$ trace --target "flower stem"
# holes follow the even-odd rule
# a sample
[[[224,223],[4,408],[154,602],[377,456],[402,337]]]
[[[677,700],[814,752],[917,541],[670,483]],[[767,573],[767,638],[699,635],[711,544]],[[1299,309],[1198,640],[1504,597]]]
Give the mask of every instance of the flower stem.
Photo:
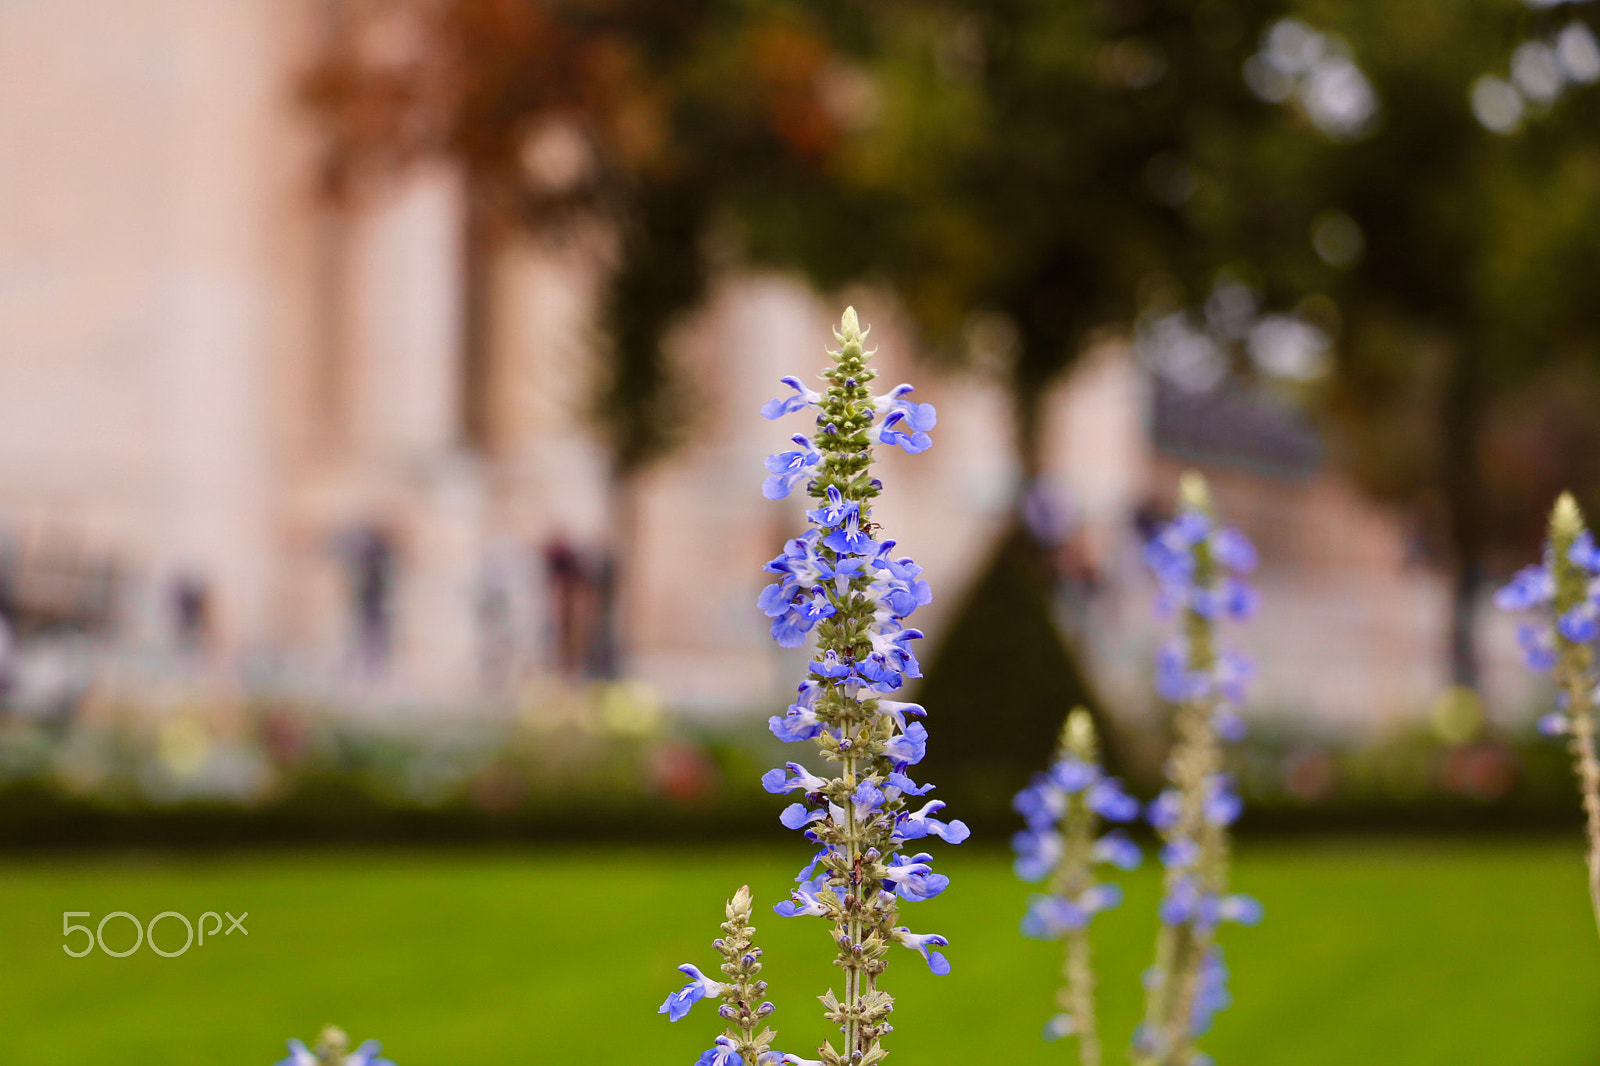
[[[1067,939],[1067,954],[1063,972],[1067,982],[1065,1006],[1072,1017],[1077,1038],[1081,1066],[1100,1066],[1101,1052],[1095,1016],[1094,977],[1091,961],[1091,950],[1086,927],[1070,932]]]
[[[1555,638],[1557,646],[1556,679],[1567,700],[1566,710],[1571,750],[1586,818],[1588,879],[1591,904],[1600,931],[1600,763],[1596,759],[1593,711],[1588,682],[1593,665],[1593,654],[1585,643],[1569,640],[1558,627]],[[1573,497],[1564,493],[1557,501],[1550,520],[1548,565],[1554,585],[1554,610],[1557,619],[1588,598],[1588,579],[1571,557],[1571,550],[1583,527],[1583,518]]]

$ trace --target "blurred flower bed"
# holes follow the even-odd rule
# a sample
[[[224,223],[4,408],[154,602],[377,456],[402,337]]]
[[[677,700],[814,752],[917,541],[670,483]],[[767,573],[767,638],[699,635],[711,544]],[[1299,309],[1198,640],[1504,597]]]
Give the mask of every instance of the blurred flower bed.
[[[778,812],[758,784],[780,747],[756,720],[714,726],[684,722],[665,712],[644,685],[612,682],[544,689],[515,716],[423,720],[401,723],[327,714],[326,709],[283,702],[170,709],[157,716],[110,704],[86,703],[70,721],[0,721],[0,846],[38,847],[109,844],[213,845],[301,840],[450,841],[679,837],[765,832]],[[1566,751],[1555,739],[1486,724],[1473,700],[1446,696],[1430,718],[1375,738],[1307,735],[1287,713],[1260,720],[1231,755],[1231,768],[1249,805],[1242,831],[1566,829],[1578,821]],[[940,780],[946,800],[972,804],[979,840],[1004,841],[1017,826],[1016,815],[987,800],[1011,782],[985,780],[997,767]],[[1144,779],[1160,760],[1130,750],[1129,784],[1140,795],[1153,795],[1155,783]]]
[[[558,838],[691,828],[710,814],[749,809],[743,800],[760,773],[749,744],[685,729],[663,713],[647,686],[615,682],[547,687],[533,695],[516,715],[435,717],[403,722],[328,712],[325,708],[276,701],[235,707],[180,707],[152,715],[130,707],[86,703],[70,721],[0,721],[0,845],[264,841],[310,839],[416,839]],[[735,802],[728,781],[751,781]]]
[[[1442,696],[1427,718],[1396,726],[1377,738],[1316,737],[1279,725],[1258,724],[1233,754],[1231,768],[1250,803],[1245,829],[1259,831],[1323,828],[1330,829],[1464,831],[1498,827],[1518,829],[1568,828],[1579,823],[1569,757],[1562,742],[1537,733],[1531,715],[1519,729],[1486,723],[1476,697],[1466,690],[1453,690]],[[1281,715],[1271,721],[1292,722],[1291,716]]]

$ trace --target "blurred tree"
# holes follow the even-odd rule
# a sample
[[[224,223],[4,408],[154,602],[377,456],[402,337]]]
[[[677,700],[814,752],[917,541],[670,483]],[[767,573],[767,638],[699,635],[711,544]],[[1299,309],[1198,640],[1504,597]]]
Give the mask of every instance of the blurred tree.
[[[1378,5],[1342,0],[1111,0],[1072,6],[1041,0],[949,1],[881,6],[872,106],[833,157],[834,185],[747,214],[752,248],[775,259],[797,256],[823,284],[873,272],[891,281],[935,347],[957,356],[974,347],[1006,352],[1023,486],[1040,470],[1041,400],[1098,329],[1204,302],[1224,278],[1243,282],[1264,305],[1288,308],[1336,342],[1333,374],[1314,395],[1341,464],[1418,531],[1419,546],[1451,574],[1449,673],[1458,684],[1478,683],[1474,623],[1487,571],[1501,558],[1531,553],[1550,499],[1563,484],[1600,495],[1600,361],[1595,358],[1600,312],[1600,145],[1594,141],[1600,56],[1580,5],[1481,0]]]
[[[1098,329],[1127,327],[1140,307],[1140,296],[1174,283],[1201,290],[1225,260],[1220,243],[1236,208],[1219,176],[1234,145],[1273,118],[1248,91],[1240,74],[1271,0],[1106,0],[1086,5],[1045,0],[940,0],[881,7],[870,105],[857,111],[857,132],[834,153],[835,182],[804,198],[746,214],[757,257],[798,258],[824,286],[867,274],[891,281],[933,347],[958,357],[977,345],[1000,350],[1015,406],[1015,435],[1024,484],[1040,472],[1042,401]]]
[[[461,430],[468,443],[493,450],[489,399],[490,274],[498,246],[513,232],[535,233],[548,240],[598,227],[612,245],[599,311],[606,351],[591,409],[613,455],[612,531],[618,559],[631,558],[633,478],[684,431],[691,403],[663,354],[663,338],[705,294],[717,205],[743,189],[780,197],[790,183],[810,180],[837,133],[825,96],[831,49],[798,4],[735,0],[388,0],[354,0],[329,7],[336,16],[323,54],[303,82],[304,97],[328,135],[322,189],[333,203],[349,203],[426,159],[445,160],[462,177],[465,189],[465,280]]]
[[[1333,374],[1319,398],[1341,461],[1374,496],[1410,516],[1428,549],[1451,573],[1450,673],[1454,683],[1476,686],[1479,675],[1474,623],[1487,573],[1500,559],[1532,557],[1550,501],[1562,486],[1600,490],[1600,430],[1593,414],[1600,399],[1600,272],[1600,146],[1591,135],[1600,102],[1586,87],[1600,77],[1600,57],[1589,29],[1571,30],[1565,56],[1556,45],[1574,9],[1531,10],[1517,0],[1421,0],[1401,6],[1310,0],[1296,6],[1301,20],[1277,24],[1264,38],[1249,71],[1258,94],[1284,102],[1287,123],[1264,133],[1237,156],[1235,185],[1241,231],[1260,235],[1253,257],[1278,299],[1312,298],[1312,312],[1340,334]],[[1312,91],[1320,63],[1356,63],[1374,91],[1372,119],[1345,130],[1320,119]],[[1530,76],[1521,37],[1548,66]]]
[[[963,790],[963,809],[1004,808],[1006,800],[1046,758],[1066,709],[1078,702],[1100,709],[1051,615],[1049,554],[1025,517],[1043,462],[1045,401],[1099,330],[1127,330],[1146,301],[1183,304],[1191,293],[1203,293],[1233,253],[1223,239],[1237,233],[1232,188],[1224,181],[1232,151],[1278,118],[1247,90],[1240,72],[1274,0],[935,0],[879,5],[862,47],[871,73],[849,133],[831,154],[828,183],[796,188],[794,198],[740,205],[748,245],[758,259],[801,263],[823,287],[864,276],[882,278],[896,290],[931,350],[954,360],[973,359],[1002,376],[1012,401],[1017,513],[930,664],[923,694],[996,744],[930,754],[930,774]]]
[[[704,295],[712,208],[737,184],[774,194],[815,168],[837,132],[821,92],[829,51],[824,38],[787,4],[702,0],[662,5],[642,0],[361,0],[336,7],[342,18],[322,58],[305,78],[304,95],[329,134],[323,189],[342,203],[430,156],[454,163],[466,181],[469,264],[467,375],[482,371],[484,278],[471,275],[488,261],[485,251],[513,229],[557,236],[580,221],[601,220],[614,230],[617,246],[601,312],[612,355],[595,406],[624,478],[647,463],[683,424],[680,399],[660,353],[663,334]],[[465,435],[483,444],[483,411],[463,412]]]

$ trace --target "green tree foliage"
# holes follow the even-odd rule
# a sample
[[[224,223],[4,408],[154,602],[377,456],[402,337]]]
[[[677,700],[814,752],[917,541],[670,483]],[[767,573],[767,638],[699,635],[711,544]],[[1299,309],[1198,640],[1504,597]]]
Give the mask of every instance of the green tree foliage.
[[[592,410],[612,446],[618,477],[624,480],[663,451],[683,425],[684,399],[662,353],[663,338],[704,296],[717,206],[750,187],[780,198],[789,183],[808,180],[839,131],[818,88],[830,54],[826,39],[793,4],[712,0],[654,3],[644,0],[367,0],[344,5],[322,56],[305,80],[304,95],[328,136],[324,187],[334,199],[348,200],[423,159],[445,159],[463,174],[467,183],[469,269],[467,370],[470,374],[486,334],[483,267],[504,235],[518,230],[556,238],[584,222],[600,222],[615,237],[615,251],[600,304],[601,332],[610,344]],[[554,137],[569,157],[555,177],[536,160],[542,144]]]
[[[1594,90],[1575,85],[1548,109],[1536,108],[1517,132],[1493,132],[1475,117],[1471,94],[1479,77],[1504,76],[1518,42],[1551,36],[1572,18],[1573,7],[1533,12],[1517,0],[1425,0],[1400,6],[1318,0],[1297,5],[1297,17],[1344,40],[1375,90],[1379,111],[1365,134],[1345,141],[1327,138],[1292,101],[1282,109],[1284,121],[1241,151],[1236,193],[1241,240],[1280,297],[1331,296],[1339,330],[1334,373],[1318,399],[1340,461],[1372,495],[1410,518],[1426,547],[1453,574],[1451,668],[1457,683],[1477,683],[1473,619],[1487,573],[1538,542],[1541,514],[1562,485],[1596,486],[1595,450],[1600,441],[1591,413],[1600,399],[1600,361],[1595,360],[1600,301],[1600,145],[1591,134],[1598,106]],[[1361,253],[1347,257],[1315,251],[1331,219],[1353,221]]]
[[[1246,90],[1240,71],[1263,15],[1255,0],[1122,0],[1066,5],[1049,0],[949,1],[883,6],[872,56],[874,99],[853,137],[834,154],[833,182],[812,201],[782,205],[751,223],[757,255],[797,258],[824,284],[874,273],[892,283],[933,346],[956,352],[975,311],[998,317],[1016,337],[1007,374],[1016,405],[1017,444],[1025,476],[1039,472],[1041,399],[1099,328],[1127,326],[1137,313],[1140,291],[1172,279],[1198,287],[1218,265],[1219,244],[1236,208],[1223,181],[1228,154],[1244,131],[1274,120]],[[843,258],[837,233],[844,229],[872,235]]]

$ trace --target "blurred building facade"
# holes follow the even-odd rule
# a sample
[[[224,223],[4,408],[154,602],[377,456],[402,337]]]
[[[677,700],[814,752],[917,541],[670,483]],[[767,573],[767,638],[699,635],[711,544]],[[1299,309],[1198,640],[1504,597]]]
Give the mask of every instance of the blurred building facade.
[[[690,438],[619,501],[604,449],[588,425],[594,343],[590,314],[603,241],[504,248],[488,267],[494,331],[477,357],[466,356],[462,193],[447,170],[422,168],[376,202],[337,212],[313,196],[318,143],[296,100],[296,81],[324,33],[322,0],[51,0],[0,6],[0,149],[14,164],[0,173],[0,572],[12,701],[40,709],[90,683],[138,700],[179,684],[232,693],[289,689],[329,703],[431,712],[513,705],[542,680],[625,674],[651,683],[668,704],[712,715],[771,707],[797,676],[800,656],[773,648],[754,605],[763,563],[802,522],[802,503],[762,501],[760,459],[795,431],[755,416],[780,376],[819,368],[835,311],[782,277],[729,277],[673,349],[697,390]],[[1426,706],[1443,687],[1445,587],[1411,552],[1404,528],[1364,503],[1318,454],[1276,465],[1195,432],[1125,345],[1107,342],[1055,397],[1051,452],[1062,626],[1079,638],[1109,696],[1131,707],[1149,703],[1147,668],[1158,634],[1146,618],[1151,590],[1137,563],[1139,521],[1156,513],[1185,461],[1211,472],[1224,508],[1262,547],[1263,621],[1242,638],[1264,665],[1259,704],[1369,725]],[[1004,395],[980,375],[936,375],[916,367],[891,301],[860,293],[887,380],[912,380],[941,413],[934,450],[915,459],[887,454],[879,519],[926,568],[938,594],[927,628],[953,607],[1011,509],[1018,490]],[[1508,707],[1521,699],[1504,638],[1485,638],[1490,693]],[[1279,459],[1293,442],[1266,442]]]

